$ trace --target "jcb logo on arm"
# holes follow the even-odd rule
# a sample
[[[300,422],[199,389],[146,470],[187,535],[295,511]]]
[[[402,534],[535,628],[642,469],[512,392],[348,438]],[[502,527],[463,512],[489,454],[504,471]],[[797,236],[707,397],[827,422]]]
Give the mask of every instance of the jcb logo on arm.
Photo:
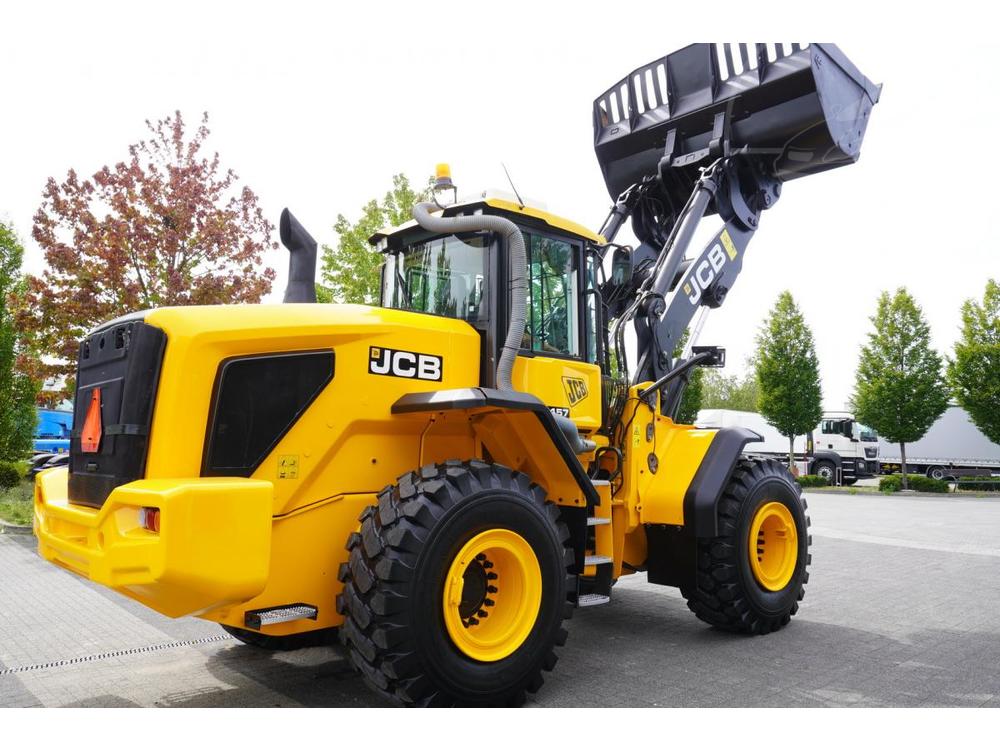
[[[703,292],[707,290],[727,261],[727,255],[729,260],[734,260],[737,254],[735,246],[727,231],[723,231],[720,237],[720,242],[715,243],[708,252],[706,257],[697,264],[683,285],[683,290],[692,305],[696,305],[700,302]]]
[[[442,381],[443,360],[441,356],[380,347],[370,347],[369,356],[368,372],[372,374],[424,380]]]

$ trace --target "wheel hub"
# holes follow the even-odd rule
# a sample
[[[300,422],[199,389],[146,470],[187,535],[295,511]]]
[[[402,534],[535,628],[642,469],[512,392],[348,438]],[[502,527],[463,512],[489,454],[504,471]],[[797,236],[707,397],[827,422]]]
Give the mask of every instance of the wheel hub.
[[[446,574],[443,595],[444,622],[452,643],[463,653],[476,661],[490,662],[502,659],[514,652],[528,637],[538,616],[542,592],[541,570],[533,550],[526,540],[515,532],[505,529],[491,529],[476,536],[467,542],[453,559]]]
[[[796,569],[798,556],[798,542],[796,525],[790,511],[784,504],[772,501],[764,504],[757,510],[751,523],[748,542],[748,549],[751,570],[758,584],[767,591],[780,591],[788,585],[792,578]]]

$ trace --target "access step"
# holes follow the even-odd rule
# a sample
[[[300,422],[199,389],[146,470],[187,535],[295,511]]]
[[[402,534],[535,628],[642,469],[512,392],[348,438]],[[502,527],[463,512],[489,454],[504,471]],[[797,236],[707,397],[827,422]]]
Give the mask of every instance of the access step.
[[[585,556],[584,562],[584,566],[609,564],[613,562],[612,556],[598,555],[589,555]]]
[[[318,615],[318,609],[314,606],[306,604],[292,604],[278,607],[248,611],[245,613],[244,620],[246,627],[257,630],[269,625],[304,619],[316,620]]]
[[[587,526],[593,526],[611,524],[611,518],[589,517],[587,519]]]
[[[585,607],[596,606],[608,603],[610,600],[610,596],[594,593],[587,593],[579,596],[577,600],[577,607]]]

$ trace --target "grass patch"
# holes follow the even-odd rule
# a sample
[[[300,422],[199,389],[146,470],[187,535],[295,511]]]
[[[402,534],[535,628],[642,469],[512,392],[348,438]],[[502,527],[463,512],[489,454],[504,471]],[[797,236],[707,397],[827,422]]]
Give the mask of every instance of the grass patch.
[[[31,525],[33,517],[33,483],[29,480],[24,480],[17,486],[7,491],[0,491],[0,519],[16,524],[25,525]]]

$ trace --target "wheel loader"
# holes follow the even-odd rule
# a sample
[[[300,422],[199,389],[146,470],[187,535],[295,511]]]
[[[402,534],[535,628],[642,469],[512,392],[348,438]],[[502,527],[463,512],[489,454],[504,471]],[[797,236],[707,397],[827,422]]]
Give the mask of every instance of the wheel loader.
[[[315,304],[316,243],[287,210],[281,215],[280,237],[292,255],[285,304],[166,308],[136,312],[100,325],[80,342],[70,466],[37,476],[34,524],[42,557],[171,617],[191,615],[214,621],[252,648],[291,649],[338,640],[368,685],[393,702],[422,706],[522,704],[554,666],[574,610],[608,604],[616,580],[642,571],[652,583],[679,588],[693,613],[711,626],[736,633],[765,634],[787,625],[802,600],[810,563],[807,506],[789,472],[778,462],[743,458],[744,447],[759,437],[741,428],[699,429],[675,421],[687,381],[695,367],[724,365],[724,349],[695,344],[704,313],[722,305],[741,271],[750,240],[788,182],[855,162],[879,91],[834,44],[694,44],[637,69],[598,96],[593,105],[594,150],[614,207],[597,233],[513,196],[487,192],[459,201],[447,168],[439,168],[434,200],[414,206],[412,222],[374,234],[371,245],[383,256],[380,305]],[[710,219],[720,226],[704,247],[691,250],[696,227]],[[628,220],[638,241],[631,247],[614,242]]]

